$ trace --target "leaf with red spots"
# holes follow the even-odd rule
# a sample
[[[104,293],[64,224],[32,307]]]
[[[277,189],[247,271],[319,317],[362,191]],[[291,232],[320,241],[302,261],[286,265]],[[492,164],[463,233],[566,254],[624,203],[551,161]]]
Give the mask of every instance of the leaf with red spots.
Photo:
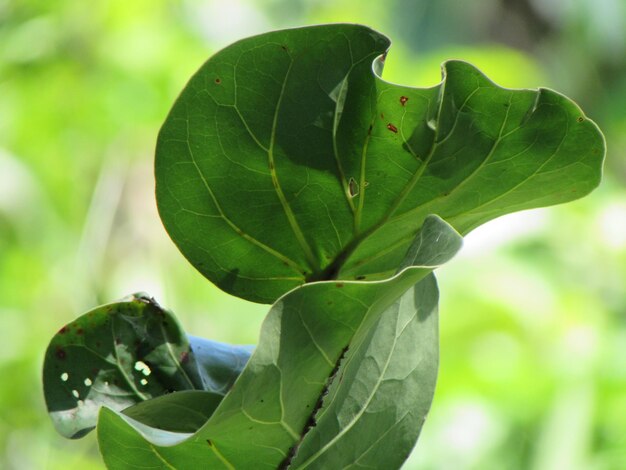
[[[236,42],[211,57],[190,80],[174,105],[159,134],[156,153],[156,193],[160,214],[168,233],[185,256],[208,279],[227,292],[257,302],[272,303],[285,292],[307,282],[326,279],[352,280],[365,276],[367,280],[385,279],[393,274],[427,214],[438,214],[463,234],[489,220],[513,211],[561,203],[582,197],[598,185],[606,146],[599,130],[571,100],[551,90],[506,89],[497,86],[472,65],[461,61],[444,62],[442,83],[430,88],[413,88],[385,81],[381,76],[390,41],[386,36],[361,25],[335,24],[271,32]]]
[[[44,391],[48,410],[57,430],[66,437],[79,438],[96,425],[98,412],[101,405],[120,411],[138,403],[145,402],[168,393],[184,390],[203,390],[222,396],[229,390],[250,355],[251,349],[245,346],[232,346],[185,335],[174,316],[146,295],[136,294],[128,300],[99,307],[60,329],[49,345],[44,362]],[[143,417],[146,409],[154,411],[154,407],[142,408]],[[156,417],[150,423],[158,422]]]

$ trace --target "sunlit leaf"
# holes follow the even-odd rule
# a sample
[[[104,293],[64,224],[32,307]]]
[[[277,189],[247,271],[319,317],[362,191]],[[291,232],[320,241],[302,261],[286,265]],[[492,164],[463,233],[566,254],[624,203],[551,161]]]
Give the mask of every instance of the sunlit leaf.
[[[390,42],[384,35],[359,25],[336,24],[273,32],[238,41],[210,58],[190,81],[176,102],[159,135],[156,158],[157,199],[162,220],[175,243],[196,268],[225,291],[253,301],[271,303],[283,293],[307,281],[330,279],[384,279],[393,274],[427,214],[436,213],[463,234],[484,222],[508,212],[569,201],[585,195],[598,184],[605,147],[601,133],[573,102],[552,90],[512,90],[498,87],[467,62],[451,61],[444,63],[442,84],[428,89],[411,88],[386,82],[379,77]]]

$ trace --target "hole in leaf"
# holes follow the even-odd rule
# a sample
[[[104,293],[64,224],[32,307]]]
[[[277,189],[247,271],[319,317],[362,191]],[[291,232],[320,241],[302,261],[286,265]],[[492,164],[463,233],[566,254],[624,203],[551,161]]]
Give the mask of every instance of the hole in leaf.
[[[151,370],[149,366],[142,361],[136,361],[134,366],[135,370],[136,370],[140,372],[145,376],[149,376],[151,374]]]
[[[147,385],[148,382],[147,379],[143,378],[140,381],[141,385],[145,385],[143,386]]]
[[[65,373],[62,373],[60,377],[63,382],[66,382],[69,378],[69,374],[67,372],[63,372]]]
[[[84,380],[84,384],[89,387],[90,385],[91,387],[92,383],[91,379],[87,378]]]
[[[78,391],[74,389],[73,391],[72,389],[72,394],[75,398],[79,398],[79,396],[80,396]]]

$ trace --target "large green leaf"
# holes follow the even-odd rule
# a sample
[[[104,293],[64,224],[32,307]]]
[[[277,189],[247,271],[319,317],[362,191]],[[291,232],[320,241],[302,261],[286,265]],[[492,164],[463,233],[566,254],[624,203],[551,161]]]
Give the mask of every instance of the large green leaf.
[[[440,218],[434,216],[426,219],[400,273],[385,281],[314,282],[291,291],[276,302],[263,323],[259,344],[239,378],[205,425],[194,435],[167,433],[140,425],[130,418],[106,409],[102,409],[98,426],[100,449],[109,468],[130,468],[139,461],[148,466],[175,468],[274,468],[287,465],[302,442],[302,453],[310,448],[307,439],[319,411],[325,413],[318,421],[323,424],[323,416],[344,416],[348,400],[361,400],[363,393],[372,398],[358,404],[353,401],[349,406],[351,412],[362,406],[361,414],[380,412],[383,418],[378,429],[389,437],[408,426],[412,430],[393,448],[402,449],[401,456],[406,457],[414,443],[432,398],[437,367],[436,307],[437,294],[435,280],[428,276],[435,267],[451,258],[460,247],[461,237]],[[342,445],[355,439],[354,435],[341,430],[331,430],[338,436],[343,431]],[[329,391],[334,403],[324,410],[324,398]],[[359,417],[351,427],[358,431],[363,424]],[[336,391],[332,389],[334,382],[341,382]],[[394,397],[395,392],[405,394],[403,398]],[[372,367],[374,363],[388,366],[382,368]]]
[[[46,352],[43,377],[45,398],[50,415],[57,430],[64,436],[74,438],[81,437],[95,427],[100,406],[104,405],[118,411],[142,402],[149,403],[153,398],[183,390],[207,390],[207,394],[197,401],[197,411],[205,415],[218,404],[222,397],[230,388],[250,355],[250,348],[245,346],[232,346],[192,337],[191,344],[173,315],[144,294],[134,294],[130,299],[96,308],[63,327],[52,339]],[[158,410],[158,404],[167,403],[171,408],[189,402],[184,396],[170,397],[131,411],[133,417],[147,416]],[[167,417],[155,416],[147,421],[151,424],[167,422]]]
[[[393,274],[427,214],[437,213],[463,234],[487,220],[512,211],[564,202],[583,196],[598,184],[605,147],[601,132],[572,101],[551,90],[511,90],[496,86],[471,65],[457,60],[444,63],[442,84],[426,89],[402,87],[379,78],[390,41],[380,33],[359,25],[335,24],[273,32],[239,41],[210,58],[189,82],[172,109],[160,133],[156,153],[157,200],[163,224],[184,255],[205,276],[227,292],[257,302],[271,302],[290,289],[307,281],[330,279],[383,279]]]

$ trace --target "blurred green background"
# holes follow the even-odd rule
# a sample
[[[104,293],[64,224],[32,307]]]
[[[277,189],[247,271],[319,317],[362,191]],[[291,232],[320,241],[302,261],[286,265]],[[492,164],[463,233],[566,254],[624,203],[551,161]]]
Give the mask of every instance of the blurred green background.
[[[407,85],[434,85],[439,79],[439,62],[450,57],[472,61],[503,87],[552,87],[575,99],[606,133],[609,148],[603,185],[588,198],[563,206],[517,214],[490,223],[469,235],[462,255],[440,271],[441,305],[441,369],[433,408],[407,469],[457,469],[609,470],[626,468],[626,95],[626,3],[622,0],[387,0],[379,3],[354,0],[101,1],[0,0],[0,335],[0,469],[101,469],[94,433],[81,441],[67,441],[56,435],[44,409],[40,374],[46,344],[59,327],[92,307],[139,290],[147,291],[176,312],[189,333],[236,343],[254,343],[267,307],[232,298],[218,291],[190,267],[169,240],[158,219],[153,194],[152,158],[158,128],[186,80],[213,52],[239,38],[277,28],[336,21],[365,23],[389,35],[394,40],[384,77]]]

